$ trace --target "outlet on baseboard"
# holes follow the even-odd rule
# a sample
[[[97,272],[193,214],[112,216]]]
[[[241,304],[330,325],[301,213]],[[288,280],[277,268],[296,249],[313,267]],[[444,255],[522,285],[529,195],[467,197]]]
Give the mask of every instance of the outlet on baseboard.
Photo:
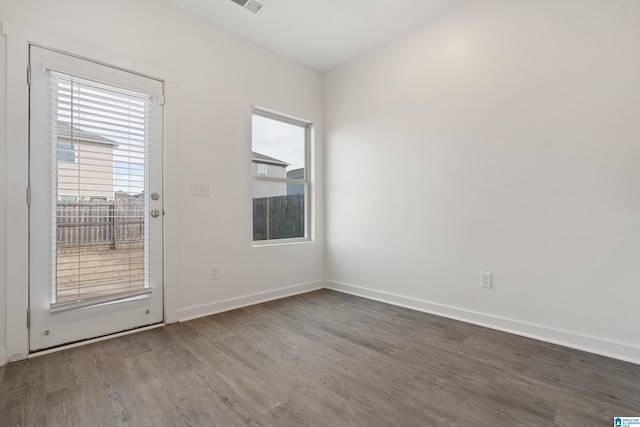
[[[211,280],[216,280],[220,279],[220,270],[219,272],[220,267],[218,266],[211,266],[210,271],[210,276]]]
[[[480,274],[480,286],[484,288],[492,288],[492,273],[490,272],[481,271]]]

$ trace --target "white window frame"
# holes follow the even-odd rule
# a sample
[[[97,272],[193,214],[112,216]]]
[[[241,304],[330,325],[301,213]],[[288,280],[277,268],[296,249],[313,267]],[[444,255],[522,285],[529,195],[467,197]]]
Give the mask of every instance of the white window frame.
[[[304,185],[304,231],[304,237],[274,239],[252,241],[253,247],[265,246],[289,244],[313,241],[311,234],[311,191],[311,150],[313,134],[313,123],[309,121],[258,106],[253,106],[252,113],[252,117],[257,116],[301,127],[305,129],[304,153],[304,176],[302,180],[298,179],[281,178],[256,175],[252,176],[252,184],[257,181]],[[251,142],[253,152],[253,139]],[[253,223],[253,214],[252,216],[252,225]]]

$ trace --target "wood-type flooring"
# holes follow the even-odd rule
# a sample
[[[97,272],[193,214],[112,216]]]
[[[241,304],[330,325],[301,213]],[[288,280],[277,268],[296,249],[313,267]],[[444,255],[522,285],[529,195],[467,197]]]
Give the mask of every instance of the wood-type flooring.
[[[0,368],[0,426],[222,426],[506,426],[612,426],[614,416],[640,416],[640,366],[329,290],[322,290],[73,348],[9,364]]]

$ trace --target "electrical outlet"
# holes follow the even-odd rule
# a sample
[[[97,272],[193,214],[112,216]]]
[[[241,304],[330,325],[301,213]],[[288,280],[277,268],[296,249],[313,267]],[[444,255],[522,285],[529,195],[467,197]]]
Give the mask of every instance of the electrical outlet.
[[[480,286],[484,288],[492,288],[492,274],[491,272],[487,272],[481,271],[480,274]]]
[[[219,272],[220,267],[218,266],[211,266],[210,271],[210,276],[211,280],[216,280],[220,279],[220,270]]]

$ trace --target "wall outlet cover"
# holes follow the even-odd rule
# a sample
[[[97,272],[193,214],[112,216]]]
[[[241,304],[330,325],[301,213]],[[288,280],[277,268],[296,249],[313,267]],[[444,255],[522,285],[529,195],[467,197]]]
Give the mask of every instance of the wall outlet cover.
[[[220,267],[218,266],[211,266],[210,271],[210,276],[211,280],[216,280],[220,279]]]
[[[486,288],[492,288],[492,273],[490,272],[481,271],[480,274],[480,286]]]

